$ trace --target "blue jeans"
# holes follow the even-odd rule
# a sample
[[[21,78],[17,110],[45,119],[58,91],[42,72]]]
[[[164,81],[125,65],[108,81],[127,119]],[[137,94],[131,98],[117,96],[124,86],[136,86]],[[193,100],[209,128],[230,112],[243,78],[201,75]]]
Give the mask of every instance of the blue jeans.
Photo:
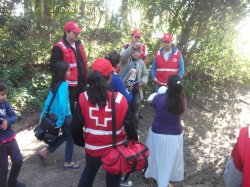
[[[66,117],[65,118],[64,123],[61,129],[62,129],[62,134],[59,136],[57,141],[55,145],[51,146],[48,146],[47,149],[50,152],[48,153],[53,153],[60,145],[64,143],[65,139],[66,141],[65,158],[65,162],[70,162],[72,161],[73,151],[74,146],[73,141],[71,134],[71,124],[72,116],[68,116]]]
[[[78,184],[78,187],[92,187],[94,180],[95,177],[98,171],[102,164],[101,159],[101,157],[93,157],[91,156],[86,153],[85,160],[86,158],[86,164]],[[111,174],[107,172],[106,173],[106,187],[120,187],[121,173],[117,175]]]
[[[8,156],[10,156],[12,162],[12,166],[9,174],[8,185],[9,187],[16,186],[17,179],[23,162],[23,158],[21,154],[20,150],[17,143],[15,139],[11,141],[12,142],[1,144],[0,147],[0,186],[2,187],[6,187],[7,185],[8,166]]]

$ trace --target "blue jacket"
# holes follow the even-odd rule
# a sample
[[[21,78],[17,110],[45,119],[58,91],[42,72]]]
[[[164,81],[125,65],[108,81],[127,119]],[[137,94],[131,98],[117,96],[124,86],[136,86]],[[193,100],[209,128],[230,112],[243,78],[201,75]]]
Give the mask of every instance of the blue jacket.
[[[132,98],[132,92],[130,95],[127,91],[124,84],[119,76],[114,73],[112,73],[112,76],[109,86],[116,91],[120,92],[124,97],[125,95],[125,97],[129,104],[131,102]]]
[[[14,136],[14,132],[11,127],[12,124],[16,122],[17,118],[17,116],[15,112],[13,110],[9,103],[5,100],[4,101],[0,103],[0,118],[2,118],[2,119],[7,121],[8,125],[8,127],[5,131],[1,130],[0,131],[0,141],[2,141],[11,137]]]
[[[182,56],[182,54],[178,60],[179,66],[179,71],[178,73],[179,77],[183,78],[184,74],[184,61]],[[151,66],[151,74],[152,80],[155,80],[157,65],[156,58],[154,58]],[[179,49],[172,47],[172,50],[169,56],[170,57]],[[163,57],[166,52],[164,48],[164,47],[160,49],[160,52],[162,53]]]
[[[60,128],[63,124],[66,116],[70,116],[71,114],[70,108],[69,97],[68,83],[65,81],[61,83],[60,87],[59,87],[54,100],[52,104],[50,109],[50,113],[56,116],[57,119],[56,124]],[[40,121],[47,110],[50,102],[53,96],[53,92],[50,90],[44,105],[42,112],[40,116]]]

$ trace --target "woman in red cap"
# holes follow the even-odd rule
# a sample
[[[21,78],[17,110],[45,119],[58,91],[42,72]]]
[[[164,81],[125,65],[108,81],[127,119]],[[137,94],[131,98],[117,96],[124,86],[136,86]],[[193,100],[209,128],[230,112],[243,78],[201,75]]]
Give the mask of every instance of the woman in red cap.
[[[92,71],[89,75],[87,80],[89,85],[85,92],[81,93],[79,97],[79,103],[77,106],[76,110],[79,115],[75,123],[72,123],[72,135],[76,145],[85,146],[86,156],[86,164],[77,187],[88,187],[92,186],[95,177],[102,164],[101,157],[105,152],[108,149],[112,147],[112,107],[111,109],[112,92],[108,90],[108,86],[111,79],[111,74],[114,70],[109,60],[102,58],[97,58],[92,65]],[[126,98],[119,92],[114,93],[116,113],[116,136],[117,144],[122,144],[126,139],[126,134],[123,127],[123,123],[128,107]],[[121,173],[116,175],[106,172],[106,187],[120,187]],[[83,129],[83,133],[81,133],[81,129]]]

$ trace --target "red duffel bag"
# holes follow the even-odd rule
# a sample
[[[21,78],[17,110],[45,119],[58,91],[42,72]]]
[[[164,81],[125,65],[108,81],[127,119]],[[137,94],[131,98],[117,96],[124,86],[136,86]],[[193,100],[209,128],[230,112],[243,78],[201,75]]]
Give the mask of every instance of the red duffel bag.
[[[125,173],[129,173],[135,171],[141,170],[147,168],[148,164],[149,149],[143,144],[142,143],[131,140],[121,145],[117,145],[116,148],[112,147],[105,152],[101,159],[103,164],[103,169],[110,173],[115,174],[117,174],[121,172]]]

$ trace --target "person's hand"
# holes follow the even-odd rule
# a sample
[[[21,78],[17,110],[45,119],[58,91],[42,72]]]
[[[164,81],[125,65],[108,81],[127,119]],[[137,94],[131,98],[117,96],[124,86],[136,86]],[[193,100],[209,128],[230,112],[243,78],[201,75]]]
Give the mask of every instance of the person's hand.
[[[141,80],[138,84],[139,87],[141,87],[145,85],[146,84],[142,81]]]
[[[6,120],[3,120],[2,124],[0,125],[0,129],[4,131],[8,128],[8,124]]]
[[[128,90],[131,91],[133,89],[133,85],[132,84],[126,83],[125,85]]]
[[[154,78],[153,82],[156,84],[158,84],[158,83]]]
[[[134,50],[137,50],[141,48],[141,43],[137,42],[133,44],[132,47]]]

